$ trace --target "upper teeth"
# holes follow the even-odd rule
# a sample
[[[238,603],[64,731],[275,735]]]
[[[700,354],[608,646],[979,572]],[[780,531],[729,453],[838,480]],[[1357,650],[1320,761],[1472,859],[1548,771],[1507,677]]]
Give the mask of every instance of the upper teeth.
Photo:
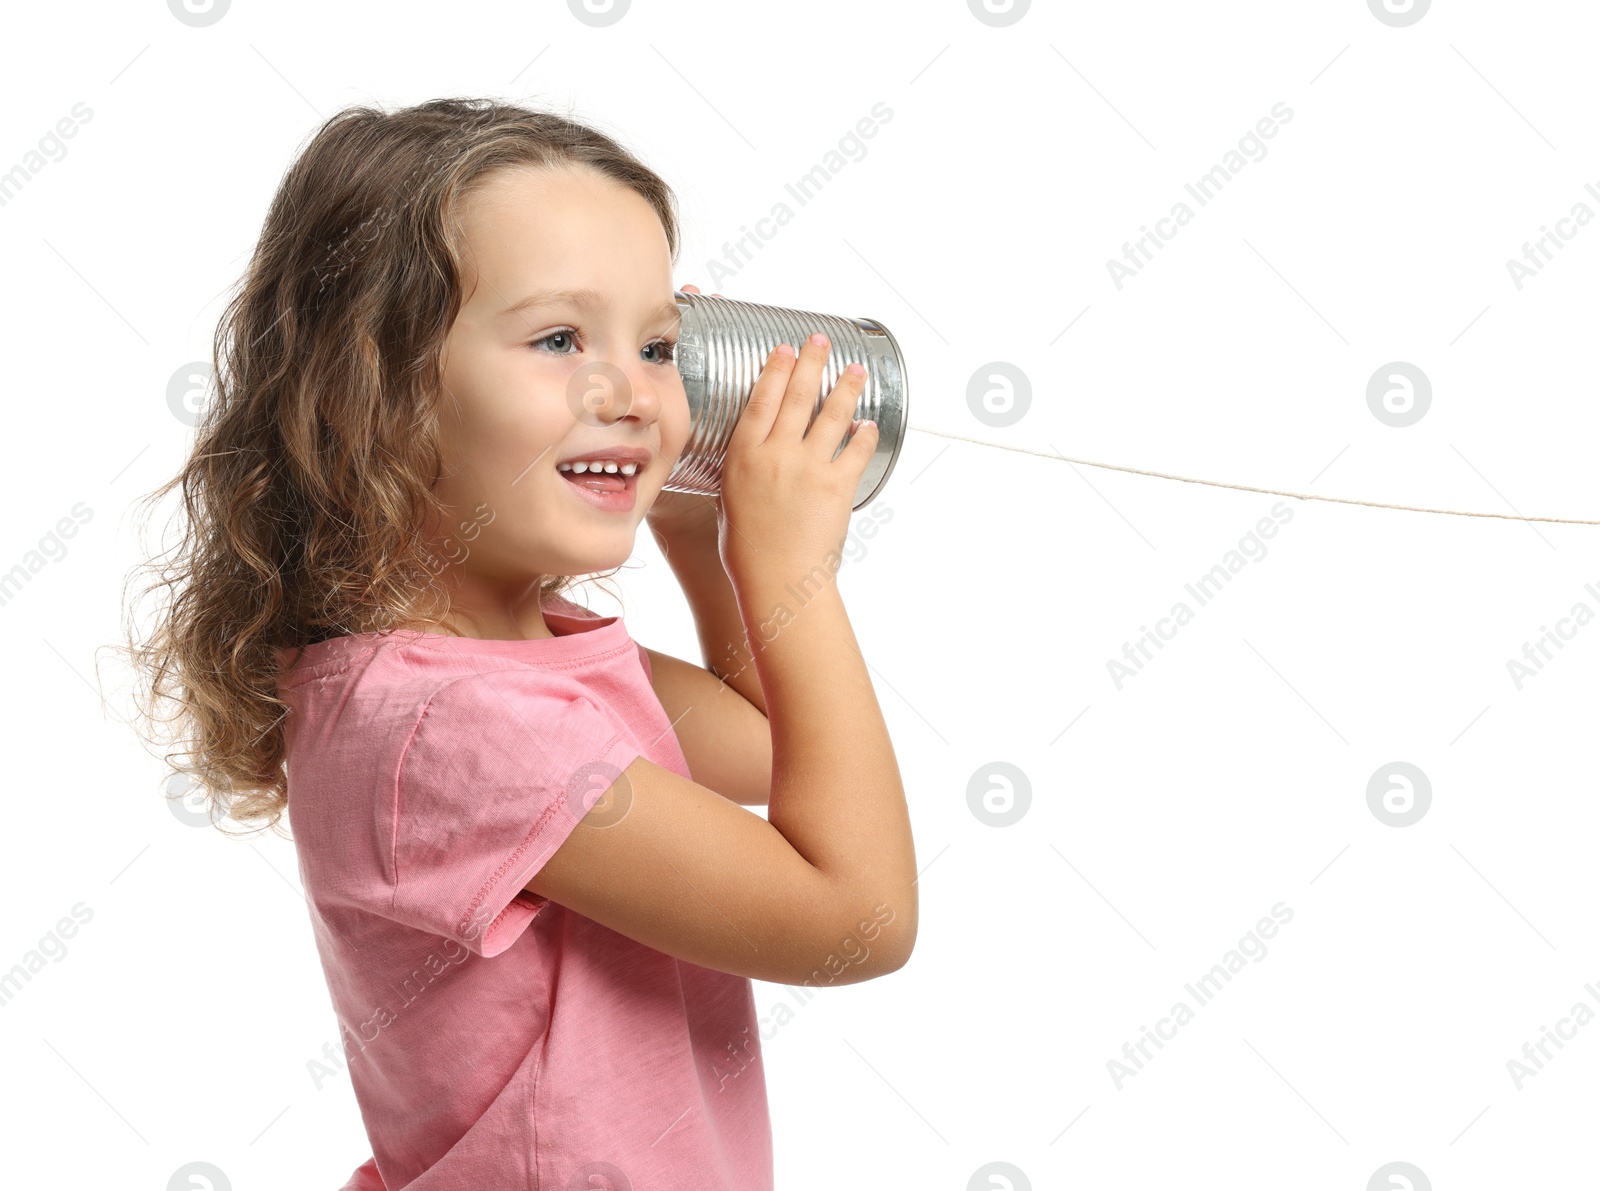
[[[602,461],[581,461],[574,463],[558,463],[558,470],[579,473],[603,471],[614,474],[619,472],[624,475],[631,476],[637,472],[638,464],[630,462],[621,464],[611,460]]]

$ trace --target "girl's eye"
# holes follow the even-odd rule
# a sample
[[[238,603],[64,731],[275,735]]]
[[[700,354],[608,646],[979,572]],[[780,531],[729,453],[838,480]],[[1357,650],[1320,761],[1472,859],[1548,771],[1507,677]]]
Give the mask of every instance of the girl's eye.
[[[571,355],[574,351],[543,349],[542,345],[554,343],[559,340],[577,346],[579,341],[575,332],[569,329],[562,329],[534,341],[532,345],[557,355]],[[651,361],[664,366],[675,362],[676,341],[661,339],[646,346],[641,352],[654,350],[659,354]]]
[[[561,330],[534,341],[533,345],[538,346],[551,343],[557,340],[575,341],[575,335],[569,330]],[[557,354],[564,355],[573,353],[566,351],[553,351],[549,354]]]

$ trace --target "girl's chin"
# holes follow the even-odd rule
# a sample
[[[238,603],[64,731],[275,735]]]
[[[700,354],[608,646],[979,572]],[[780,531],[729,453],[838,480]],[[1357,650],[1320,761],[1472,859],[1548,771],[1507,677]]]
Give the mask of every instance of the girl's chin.
[[[611,532],[616,536],[616,544],[608,549],[595,542],[594,535],[589,535],[582,545],[568,552],[563,552],[565,561],[560,569],[552,567],[545,572],[573,575],[588,575],[620,568],[633,557],[636,543],[636,533],[631,525],[616,526]]]

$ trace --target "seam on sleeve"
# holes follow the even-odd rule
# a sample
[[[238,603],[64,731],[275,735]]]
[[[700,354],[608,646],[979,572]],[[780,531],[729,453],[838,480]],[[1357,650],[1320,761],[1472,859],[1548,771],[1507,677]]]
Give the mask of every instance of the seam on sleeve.
[[[518,845],[482,886],[457,925],[457,933],[465,936],[467,928],[474,916],[496,887],[500,886],[507,871],[511,869],[526,852],[561,807],[561,800],[552,802],[535,821]],[[491,929],[504,913],[503,908],[501,914],[484,927],[482,937],[486,939]]]
[[[461,683],[475,678],[480,679],[491,673],[501,673],[503,670],[486,671],[465,675],[459,675],[444,682],[429,695],[401,749],[394,773],[394,792],[392,800],[392,819],[389,852],[393,874],[393,886],[389,908],[392,916],[397,910],[397,899],[401,876],[399,865],[398,836],[403,809],[402,800],[403,773],[410,751],[423,723],[437,698]]]
[[[390,917],[395,918],[398,912],[397,901],[401,878],[398,848],[398,834],[403,811],[402,800],[402,777],[409,752],[436,697],[451,684],[445,684],[433,692],[424,704],[401,749],[394,773],[394,789],[391,804],[391,830],[389,844],[389,855],[392,872],[392,883],[389,910]]]
[[[596,760],[606,762],[616,770],[618,778],[638,758],[649,759],[644,747],[624,732],[617,732],[598,754]],[[486,944],[504,919],[517,907],[520,894],[526,891],[531,901],[524,903],[527,907],[527,921],[532,923],[551,903],[548,897],[528,891],[524,885],[512,893],[501,912],[484,933]],[[498,954],[510,946],[511,942],[495,937],[493,954]],[[541,824],[530,836],[528,843],[536,845],[545,824]],[[574,831],[584,816],[580,815],[574,825]],[[616,782],[614,778],[608,785],[607,793]],[[491,954],[486,947],[485,954]]]
[[[402,748],[396,769],[390,842],[390,854],[394,877],[389,906],[390,916],[398,919],[398,894],[402,878],[397,843],[402,811],[402,775],[411,748],[435,700],[446,691],[467,680],[505,671],[495,670],[459,676],[444,683],[428,697]],[[467,929],[483,904],[503,883],[506,873],[516,866],[544,832],[566,801],[564,796],[551,803],[531,826],[517,846],[484,883],[456,925],[456,934],[467,938]],[[645,754],[618,725],[617,717],[611,708],[595,699],[588,691],[579,689],[577,698],[600,715],[614,730],[595,756],[620,771],[635,758]],[[484,925],[478,937],[480,947],[511,907],[516,897],[515,892],[494,920]],[[620,756],[625,764],[615,763]]]
[[[565,805],[565,791],[563,796],[550,804],[525,835],[515,850],[506,858],[480,889],[457,928],[459,934],[465,935],[466,929],[481,906],[503,883],[505,875],[515,867],[544,832],[550,822]],[[612,758],[633,745],[624,732],[616,730],[598,752],[597,758],[620,770],[626,766],[616,766]],[[499,922],[515,897],[514,892],[506,905],[484,929],[482,937],[487,938],[493,926]],[[587,701],[609,719],[605,709],[585,696]]]

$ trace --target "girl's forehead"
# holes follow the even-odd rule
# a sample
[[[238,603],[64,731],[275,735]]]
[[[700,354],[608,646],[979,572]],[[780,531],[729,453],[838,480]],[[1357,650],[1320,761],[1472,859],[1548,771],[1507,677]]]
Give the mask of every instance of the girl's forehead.
[[[481,251],[536,251],[546,258],[566,257],[576,262],[592,258],[597,250],[611,254],[635,255],[658,242],[663,253],[668,252],[666,237],[656,212],[642,196],[619,186],[596,187],[583,181],[551,185],[535,178],[522,185],[480,192],[468,199],[461,223],[467,237]]]
[[[492,304],[494,316],[537,291],[589,292],[634,305],[628,295],[648,289],[637,301],[657,300],[656,290],[670,286],[671,255],[664,228],[653,206],[639,193],[590,169],[505,167],[488,176],[469,198],[460,223],[465,236],[468,303],[479,314]]]

